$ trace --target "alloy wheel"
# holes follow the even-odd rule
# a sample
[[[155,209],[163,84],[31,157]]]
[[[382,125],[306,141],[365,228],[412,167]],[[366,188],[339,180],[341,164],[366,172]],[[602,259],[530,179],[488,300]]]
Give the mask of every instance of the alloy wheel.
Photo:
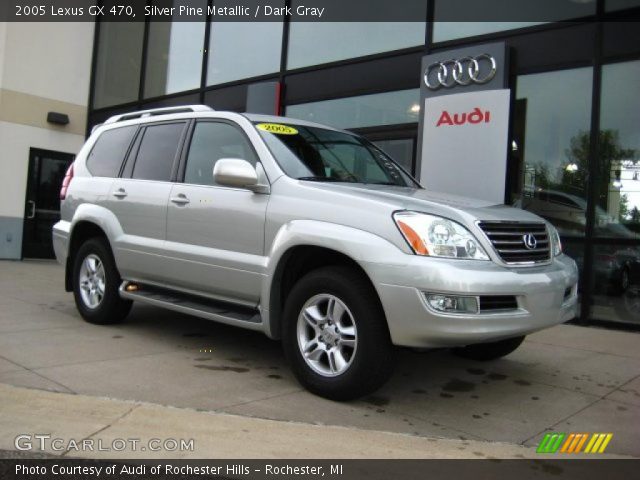
[[[355,357],[357,346],[357,330],[355,320],[345,303],[336,296],[323,293],[312,297],[303,306],[298,317],[297,330],[298,346],[301,354],[307,365],[317,373],[326,377],[334,377],[342,374],[347,371]]]
[[[80,268],[79,279],[80,292],[83,303],[90,309],[95,309],[100,306],[105,295],[106,278],[104,266],[100,258],[94,254],[89,254],[84,260]]]

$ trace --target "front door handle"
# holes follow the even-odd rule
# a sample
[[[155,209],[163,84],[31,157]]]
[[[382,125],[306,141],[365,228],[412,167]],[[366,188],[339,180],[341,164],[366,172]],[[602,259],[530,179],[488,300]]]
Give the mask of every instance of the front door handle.
[[[125,198],[127,195],[126,191],[122,188],[119,188],[119,189],[114,192],[113,191],[113,196],[117,197],[118,198]]]
[[[28,202],[27,200],[27,204],[30,210],[29,211],[26,218],[28,219],[32,219],[35,218],[36,209],[36,205],[34,201],[29,200]]]
[[[184,194],[178,194],[177,196],[173,197],[170,198],[170,201],[178,205],[185,205],[191,202],[189,200]]]

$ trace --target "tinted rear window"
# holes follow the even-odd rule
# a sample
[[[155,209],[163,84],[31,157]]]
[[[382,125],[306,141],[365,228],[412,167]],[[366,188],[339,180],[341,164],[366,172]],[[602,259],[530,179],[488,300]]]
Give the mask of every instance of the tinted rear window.
[[[185,123],[175,123],[171,124],[152,125],[146,128],[138,152],[132,176],[132,178],[139,179],[163,181],[169,181],[171,177],[171,173]]]
[[[99,136],[87,159],[86,165],[92,175],[100,177],[117,177],[126,154],[137,128],[136,126],[130,126],[105,131]]]

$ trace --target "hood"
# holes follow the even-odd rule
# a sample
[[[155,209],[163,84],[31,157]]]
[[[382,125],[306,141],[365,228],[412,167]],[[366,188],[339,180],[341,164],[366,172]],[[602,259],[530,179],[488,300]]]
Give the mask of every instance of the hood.
[[[369,199],[373,201],[387,203],[395,210],[412,210],[446,216],[453,219],[459,218],[468,221],[476,220],[495,221],[544,221],[543,219],[532,213],[516,208],[488,201],[423,189],[382,185],[338,183],[312,183],[316,188],[355,195],[362,199]],[[305,182],[308,186],[312,182]]]

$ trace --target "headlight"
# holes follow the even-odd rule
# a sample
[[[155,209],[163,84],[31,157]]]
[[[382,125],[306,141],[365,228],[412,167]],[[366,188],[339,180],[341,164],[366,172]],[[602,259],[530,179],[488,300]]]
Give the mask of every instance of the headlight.
[[[552,225],[548,224],[547,226],[549,231],[549,235],[551,244],[551,249],[553,257],[560,255],[562,252],[562,247],[560,238],[558,230]]]
[[[489,260],[487,253],[472,234],[464,227],[456,222],[439,216],[407,211],[401,211],[394,214],[393,219],[404,237],[411,247],[415,254],[426,256],[482,260]]]

